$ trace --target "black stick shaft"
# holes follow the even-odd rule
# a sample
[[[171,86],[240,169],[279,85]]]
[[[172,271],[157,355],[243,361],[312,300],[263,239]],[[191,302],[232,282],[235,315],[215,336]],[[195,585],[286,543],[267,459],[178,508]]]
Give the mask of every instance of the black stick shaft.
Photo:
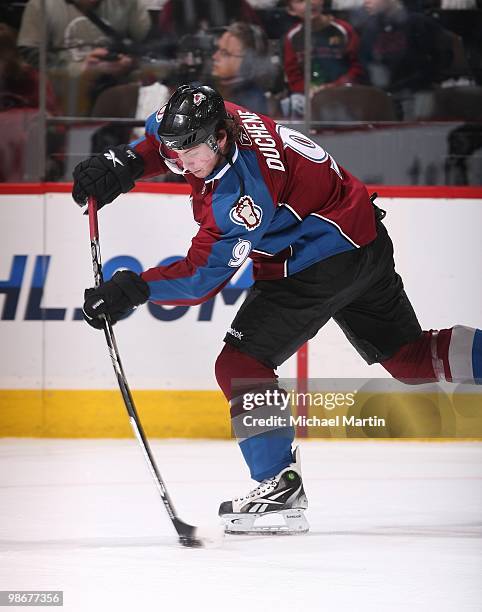
[[[122,365],[111,323],[108,316],[104,316],[104,334],[112,363],[133,431],[140,445],[150,472],[154,480],[169,517],[180,538],[190,538],[194,532],[194,527],[185,523],[178,518],[167,490],[156,464],[139,418],[127,381]],[[97,203],[94,197],[88,197],[88,209],[91,249],[95,286],[100,286],[103,282],[102,263],[100,249],[97,210]]]

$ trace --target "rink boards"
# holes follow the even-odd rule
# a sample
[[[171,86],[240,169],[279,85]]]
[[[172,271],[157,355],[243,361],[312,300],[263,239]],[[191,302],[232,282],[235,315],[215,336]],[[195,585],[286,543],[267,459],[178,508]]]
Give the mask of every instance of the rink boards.
[[[87,219],[72,202],[67,186],[5,186],[0,193],[0,223],[3,231],[0,247],[0,436],[100,437],[127,437],[130,433],[103,336],[87,327],[79,318],[84,288],[93,285]],[[227,406],[215,383],[213,366],[227,328],[243,300],[250,282],[250,268],[241,269],[222,293],[204,305],[193,307],[142,307],[115,328],[126,372],[148,432],[152,436],[229,438],[230,428]],[[482,319],[482,287],[478,280],[482,258],[480,231],[482,223],[481,189],[411,189],[379,188],[378,205],[387,210],[385,222],[394,241],[397,267],[424,329],[449,327],[458,323],[480,328]],[[197,229],[191,215],[188,193],[184,186],[154,185],[124,196],[99,212],[101,247],[107,278],[120,266],[139,271],[184,256]],[[334,324],[329,324],[308,347],[308,377],[332,379],[369,379],[386,377],[380,366],[367,367]],[[297,381],[297,365],[295,356],[280,368],[279,375]],[[464,418],[474,418],[478,410],[477,398],[469,399],[468,408],[461,411]],[[463,422],[457,432],[463,437],[477,430],[473,421]]]

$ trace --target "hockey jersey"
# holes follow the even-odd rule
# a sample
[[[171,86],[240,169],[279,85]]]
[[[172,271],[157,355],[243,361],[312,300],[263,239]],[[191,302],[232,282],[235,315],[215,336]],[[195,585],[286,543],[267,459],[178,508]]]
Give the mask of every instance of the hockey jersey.
[[[313,30],[312,35],[311,57],[312,85],[338,86],[346,84],[360,82],[363,70],[358,59],[359,39],[357,33],[349,23],[338,19],[325,17],[329,20],[323,28]],[[288,31],[283,41],[283,57],[284,69],[290,92],[304,93],[304,50],[305,32],[303,23],[299,23]]]
[[[240,133],[231,150],[231,164],[227,160],[203,180],[190,174],[184,176],[193,189],[191,198],[193,217],[200,227],[185,258],[170,264],[149,269],[141,274],[150,287],[152,301],[162,304],[199,304],[209,299],[222,289],[248,257],[252,259],[255,280],[279,279],[296,273],[323,259],[368,244],[376,237],[374,212],[365,186],[337,163],[323,148],[299,132],[276,123],[268,117],[226,101],[226,108],[240,126]],[[159,111],[147,118],[145,136],[130,144],[145,162],[144,178],[167,172],[168,168],[163,158],[173,154],[160,142],[157,131],[163,112]]]

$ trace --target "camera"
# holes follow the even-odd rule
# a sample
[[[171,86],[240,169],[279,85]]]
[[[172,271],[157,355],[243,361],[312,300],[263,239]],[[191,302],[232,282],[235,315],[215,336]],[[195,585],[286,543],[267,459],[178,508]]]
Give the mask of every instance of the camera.
[[[109,62],[115,62],[119,60],[119,54],[114,51],[111,50],[110,49],[106,55],[102,57],[102,61]]]

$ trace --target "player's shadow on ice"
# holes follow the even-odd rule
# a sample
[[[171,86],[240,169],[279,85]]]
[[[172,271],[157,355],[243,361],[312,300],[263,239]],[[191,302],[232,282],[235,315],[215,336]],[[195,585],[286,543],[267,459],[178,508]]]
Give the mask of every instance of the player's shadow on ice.
[[[473,539],[482,538],[482,523],[465,523],[459,524],[387,526],[368,528],[358,528],[342,530],[311,530],[308,534],[298,535],[256,535],[252,536],[234,535],[227,535],[224,539],[224,545],[228,547],[230,542],[235,543],[266,540],[283,542],[290,541],[297,542],[315,538],[340,537],[421,538],[456,538]],[[6,539],[0,540],[0,552],[14,551],[92,549],[152,548],[171,546],[178,546],[175,536],[167,537],[128,537],[59,539],[43,540],[20,540]]]
[[[341,536],[372,537],[411,537],[418,538],[422,537],[427,538],[482,538],[482,523],[463,523],[465,524],[418,525],[398,525],[368,528],[364,529],[332,530],[311,530],[306,536],[311,537]]]
[[[171,537],[136,537],[86,538],[31,540],[20,540],[6,539],[0,540],[0,552],[30,550],[60,550],[83,549],[137,548],[159,547],[177,544],[177,540],[174,535]]]
[[[312,538],[343,537],[349,537],[408,538],[459,538],[472,539],[482,538],[482,523],[464,523],[462,524],[418,525],[398,525],[378,527],[357,528],[341,530],[318,530],[312,529],[306,534],[298,535],[294,534],[286,535],[258,535],[244,536],[240,535],[226,536],[225,540],[238,542],[258,540],[262,539],[284,541],[288,540],[299,541]]]

